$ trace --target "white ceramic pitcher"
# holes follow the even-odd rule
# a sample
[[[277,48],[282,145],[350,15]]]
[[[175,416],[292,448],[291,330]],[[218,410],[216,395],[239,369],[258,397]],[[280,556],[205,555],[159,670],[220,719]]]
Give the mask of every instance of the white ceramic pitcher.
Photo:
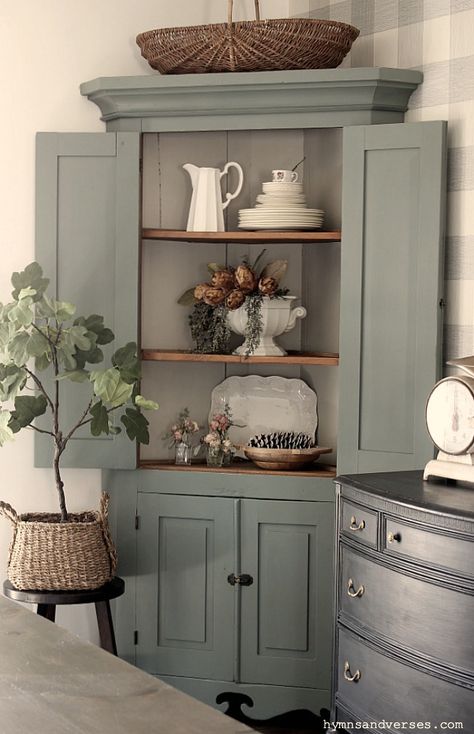
[[[236,198],[242,189],[243,181],[243,172],[241,166],[237,163],[232,161],[227,163],[222,171],[216,168],[201,167],[188,163],[182,166],[188,172],[191,178],[193,189],[191,202],[187,225],[187,231],[224,231],[224,221],[223,212],[232,199]],[[235,167],[239,175],[239,180],[236,190],[231,194],[226,192],[225,201],[222,201],[221,178],[226,175],[231,167]]]

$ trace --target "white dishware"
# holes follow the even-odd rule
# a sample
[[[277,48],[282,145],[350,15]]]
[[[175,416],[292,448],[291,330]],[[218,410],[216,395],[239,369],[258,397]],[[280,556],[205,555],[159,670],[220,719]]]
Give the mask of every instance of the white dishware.
[[[276,169],[272,171],[272,178],[274,182],[288,182],[293,183],[298,180],[298,174],[295,170]]]
[[[285,296],[277,298],[272,298],[265,296],[262,300],[260,312],[262,325],[259,343],[254,349],[250,350],[247,338],[240,347],[235,349],[233,353],[241,355],[283,356],[288,353],[274,341],[276,337],[293,329],[296,324],[297,319],[306,318],[307,310],[301,306],[295,306],[296,296]],[[246,304],[239,308],[228,312],[227,319],[229,326],[235,333],[245,336],[248,322],[248,316]]]
[[[239,195],[243,184],[243,172],[241,166],[233,161],[227,163],[222,170],[208,167],[199,167],[189,163],[182,166],[190,175],[193,189],[187,225],[187,231],[201,231],[205,232],[224,231],[224,223],[223,212],[230,202]],[[232,194],[226,193],[224,202],[222,201],[221,178],[226,175],[231,167],[235,167],[239,175],[239,180],[236,190]]]
[[[222,413],[226,405],[230,407],[233,422],[240,425],[229,428],[229,438],[234,444],[245,445],[256,434],[283,431],[292,431],[305,433],[315,438],[318,423],[317,408],[317,395],[303,380],[295,378],[290,379],[277,376],[266,377],[251,375],[245,377],[233,376],[226,379],[213,389],[211,396],[210,418],[217,413]]]

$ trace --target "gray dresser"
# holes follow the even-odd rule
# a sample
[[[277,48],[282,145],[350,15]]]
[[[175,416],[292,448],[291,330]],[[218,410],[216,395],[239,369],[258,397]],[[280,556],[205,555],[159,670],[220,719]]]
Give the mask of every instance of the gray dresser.
[[[394,722],[423,723],[423,728],[454,729],[471,730],[474,719],[474,487],[454,485],[441,480],[423,482],[420,471],[343,475],[337,479],[337,570],[335,655],[331,720],[341,722],[378,722],[378,728],[370,731],[400,731]]]

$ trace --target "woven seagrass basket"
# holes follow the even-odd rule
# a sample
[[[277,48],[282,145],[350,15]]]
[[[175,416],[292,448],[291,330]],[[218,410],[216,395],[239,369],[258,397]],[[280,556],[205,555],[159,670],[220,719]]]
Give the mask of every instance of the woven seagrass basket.
[[[152,68],[164,74],[178,74],[328,68],[335,68],[341,63],[359,34],[359,30],[351,25],[336,21],[300,18],[260,20],[259,0],[255,0],[256,21],[233,22],[233,0],[228,0],[228,23],[156,29],[140,33],[136,39],[142,54]]]
[[[117,555],[109,533],[108,518],[108,495],[103,493],[99,512],[70,513],[68,522],[62,523],[60,514],[32,513],[20,515],[7,503],[0,502],[0,514],[8,518],[13,526],[13,534],[9,552],[7,577],[16,588],[23,590],[89,590],[99,588],[113,578],[116,567]]]

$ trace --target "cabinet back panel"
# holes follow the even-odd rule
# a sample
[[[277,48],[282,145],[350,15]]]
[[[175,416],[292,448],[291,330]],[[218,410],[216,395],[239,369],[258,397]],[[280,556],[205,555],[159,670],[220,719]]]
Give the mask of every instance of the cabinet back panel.
[[[341,228],[342,165],[342,129],[336,129],[305,130],[304,135],[304,187],[309,207],[321,209],[325,211],[324,230],[336,230]]]
[[[141,459],[174,459],[174,449],[169,448],[169,442],[162,439],[163,434],[176,420],[177,415],[183,408],[188,407],[192,418],[198,421],[200,425],[207,428],[211,392],[214,386],[221,382],[225,376],[225,365],[209,363],[179,363],[153,362],[149,363],[145,362],[142,366],[142,386],[143,394],[159,403],[159,410],[148,412],[147,417],[150,423],[150,444],[139,447]]]

